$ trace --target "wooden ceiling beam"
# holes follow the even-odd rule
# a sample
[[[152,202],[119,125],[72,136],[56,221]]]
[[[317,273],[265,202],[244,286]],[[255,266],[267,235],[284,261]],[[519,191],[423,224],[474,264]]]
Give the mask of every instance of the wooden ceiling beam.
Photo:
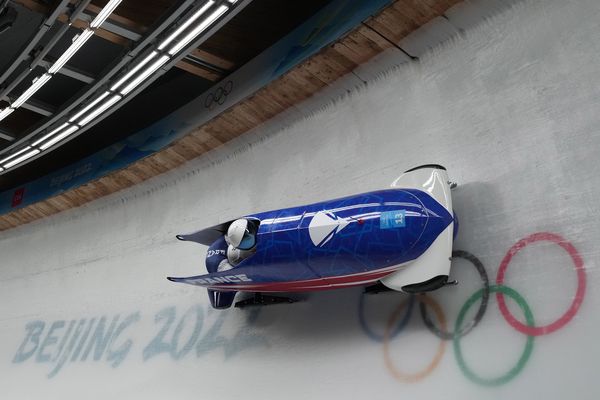
[[[212,70],[207,69],[197,65],[190,62],[185,59],[181,59],[175,66],[185,71],[205,79],[215,82],[222,78],[221,74],[218,73]]]
[[[215,55],[204,50],[198,48],[191,51],[190,54],[206,62],[226,71],[230,71],[234,69],[235,65],[234,63],[221,57]]]

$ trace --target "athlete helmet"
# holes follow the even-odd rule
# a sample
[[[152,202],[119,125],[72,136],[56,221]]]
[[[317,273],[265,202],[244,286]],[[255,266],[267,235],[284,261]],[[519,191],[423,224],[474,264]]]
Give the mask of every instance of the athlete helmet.
[[[234,267],[236,266],[245,259],[255,252],[248,250],[243,250],[236,248],[229,244],[227,251],[227,259],[229,263]]]
[[[254,247],[256,240],[254,234],[249,231],[249,224],[247,219],[239,219],[232,222],[229,227],[227,233],[225,237],[227,243],[232,246],[239,249],[244,250],[248,250]]]

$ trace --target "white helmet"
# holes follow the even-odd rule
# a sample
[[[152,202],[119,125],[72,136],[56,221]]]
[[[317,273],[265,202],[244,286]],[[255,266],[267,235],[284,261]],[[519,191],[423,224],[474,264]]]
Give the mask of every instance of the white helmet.
[[[249,256],[255,252],[251,250],[241,250],[230,245],[229,245],[227,249],[227,257],[229,264],[235,267],[241,262]]]
[[[236,248],[239,248],[243,250],[248,250],[255,246],[255,236],[249,232],[248,225],[248,220],[244,219],[239,219],[232,222],[229,227],[227,233],[225,237],[226,242]]]

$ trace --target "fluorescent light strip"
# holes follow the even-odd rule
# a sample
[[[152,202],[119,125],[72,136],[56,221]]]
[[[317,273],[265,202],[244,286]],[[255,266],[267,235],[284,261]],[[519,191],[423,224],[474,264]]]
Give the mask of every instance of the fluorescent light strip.
[[[20,107],[44,85],[51,79],[53,74],[59,71],[68,61],[87,41],[94,33],[91,29],[86,29],[81,33],[69,47],[52,66],[48,71],[49,72],[36,79],[31,86],[14,101],[10,106],[14,109]],[[0,113],[0,120],[4,118],[7,114],[3,116]]]
[[[128,94],[131,91],[136,87],[143,81],[156,71],[170,59],[167,55],[164,55],[156,61],[149,67],[144,71],[135,79],[131,82],[124,88],[120,92],[124,95]]]
[[[203,31],[214,22],[229,9],[227,6],[222,5],[207,18],[204,20],[195,28],[190,32],[180,41],[172,48],[169,50],[169,54],[173,55],[175,54],[184,47]]]
[[[13,112],[16,111],[12,108],[8,107],[1,111],[0,114],[0,121],[7,117],[9,115]]]
[[[118,95],[114,95],[114,96],[104,103],[98,108],[81,120],[79,123],[80,126],[84,126],[99,115],[105,111],[122,98]]]
[[[40,146],[41,150],[45,150],[53,145],[58,142],[62,140],[73,133],[79,129],[79,127],[77,126],[72,126],[60,134]]]
[[[159,54],[155,51],[151,53],[139,63],[116,83],[110,88],[113,91],[117,89],[119,87],[132,76],[136,73],[144,66],[155,57]]]
[[[69,125],[69,123],[65,123],[51,131],[38,140],[32,143],[33,146],[37,146],[44,141],[65,128]]]
[[[7,157],[3,158],[5,159],[0,160],[0,164],[4,164],[4,163],[21,154],[31,149],[31,146],[28,146],[24,148],[15,153],[12,154]]]
[[[70,46],[52,66],[48,71],[51,74],[58,72],[67,62],[85,43],[94,33],[91,29],[84,30]]]
[[[48,74],[44,74],[37,78],[34,82],[31,87],[30,87],[14,101],[10,106],[15,109],[19,107],[24,103],[36,92],[49,80],[50,80],[52,76]]]
[[[210,0],[201,8],[197,11],[177,29],[158,46],[158,50],[162,50],[186,29],[199,17],[210,7],[214,4],[214,1]]]
[[[40,153],[40,150],[36,149],[33,150],[14,160],[4,165],[4,167],[8,169],[9,168],[22,162]]]
[[[76,114],[68,120],[70,121],[68,122],[73,122],[82,116],[95,106],[101,101],[109,95],[111,93],[108,91],[106,91]]]
[[[107,4],[95,18],[91,23],[90,26],[92,28],[96,28],[100,26],[108,17],[121,2],[123,0],[112,0],[107,3]]]
[[[37,79],[13,104],[0,112],[0,121],[8,116],[23,104],[62,68],[68,61],[87,41],[94,34],[93,30],[101,25],[121,2],[123,0],[111,0],[96,17],[90,25],[90,29],[85,29],[51,67],[48,72]],[[168,51],[170,55],[174,55],[201,33],[227,11],[229,7],[222,5]],[[121,94],[126,95],[161,67],[171,58],[167,55],[163,55],[122,90]],[[162,50],[202,15],[213,5],[215,1],[209,0],[204,6],[197,11],[181,26],[159,45],[158,49]],[[27,147],[3,159],[0,163],[13,159],[0,168],[0,172],[18,164],[42,152],[36,149],[23,153],[31,149],[31,145]],[[123,97],[115,95],[79,122],[80,127],[85,125],[119,101]],[[115,84],[110,90],[115,90],[158,55],[157,51],[153,51]],[[78,130],[79,126],[73,125],[47,142],[42,144],[40,148],[45,150]],[[73,122],[82,116],[110,94],[108,90],[70,119],[69,122]],[[70,123],[65,123],[32,144],[36,146],[63,129],[67,127]],[[229,3],[233,4],[238,0],[229,0]]]

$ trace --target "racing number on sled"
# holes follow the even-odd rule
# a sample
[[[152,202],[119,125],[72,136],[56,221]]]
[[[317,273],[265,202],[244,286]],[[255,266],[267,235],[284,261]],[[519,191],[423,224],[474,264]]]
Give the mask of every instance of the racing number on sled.
[[[385,229],[402,228],[406,226],[406,222],[405,220],[406,214],[406,210],[396,210],[390,211],[382,212],[380,218],[380,229]]]

